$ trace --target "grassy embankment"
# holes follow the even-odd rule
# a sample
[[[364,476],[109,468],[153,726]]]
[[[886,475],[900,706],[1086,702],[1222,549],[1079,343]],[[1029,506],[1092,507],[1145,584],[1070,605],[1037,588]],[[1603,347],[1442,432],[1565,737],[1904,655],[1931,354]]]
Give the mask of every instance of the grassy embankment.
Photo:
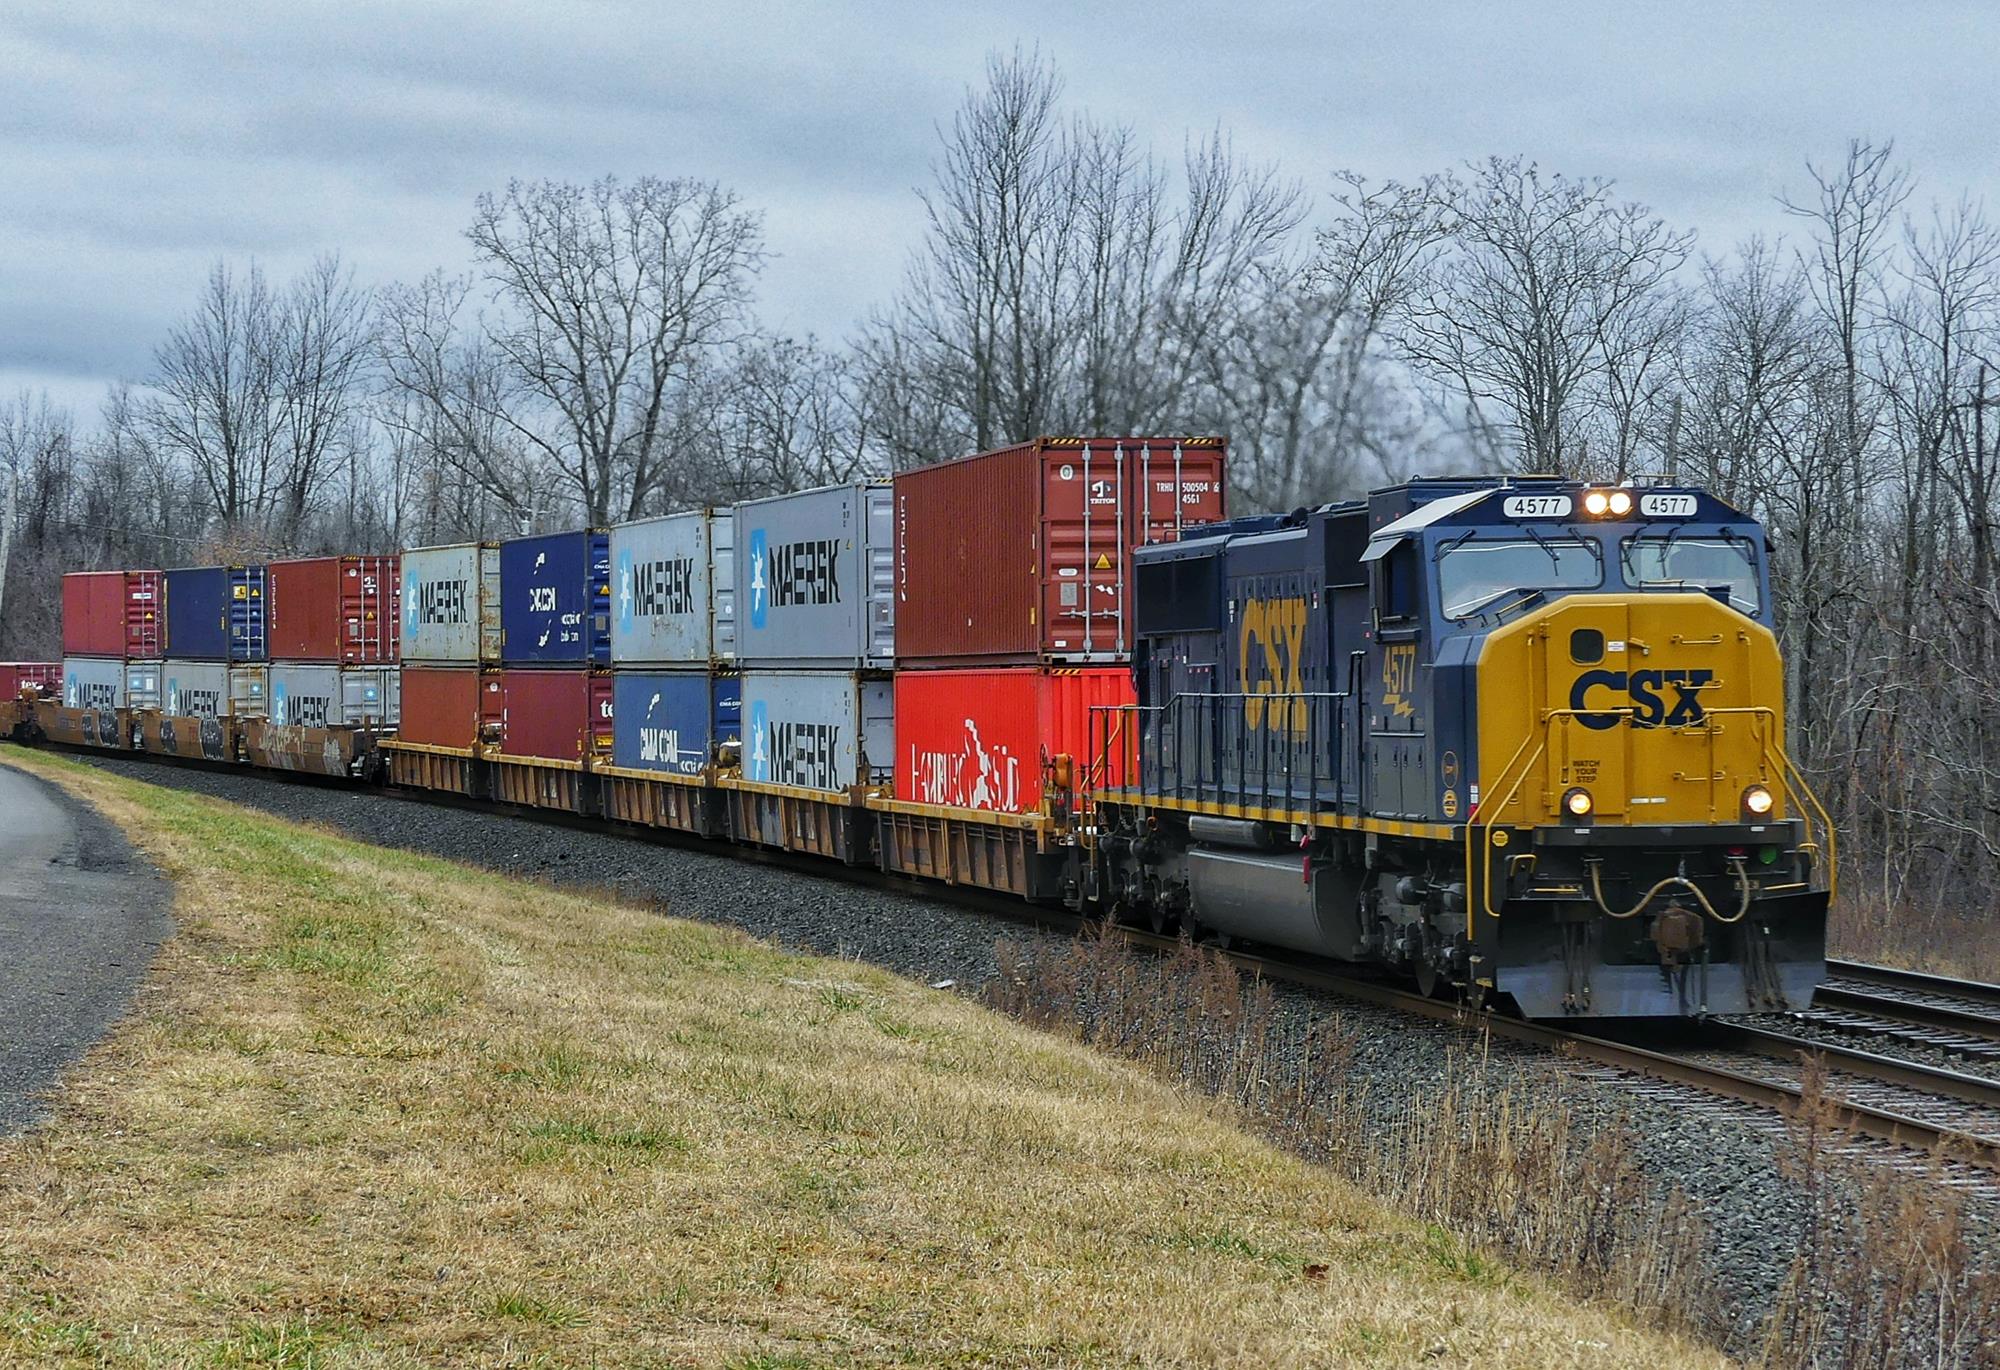
[[[11,748],[6,761],[58,781],[98,805],[177,880],[178,927],[130,1020],[76,1070],[47,1125],[0,1143],[0,1360],[153,1364],[678,1363],[741,1365],[1186,1362],[1668,1365],[1710,1363],[1706,1354],[1566,1299],[1364,1199],[1342,1182],[1249,1136],[1220,1105],[1178,1093],[1140,1070],[870,968],[780,953],[739,935],[345,840]]]

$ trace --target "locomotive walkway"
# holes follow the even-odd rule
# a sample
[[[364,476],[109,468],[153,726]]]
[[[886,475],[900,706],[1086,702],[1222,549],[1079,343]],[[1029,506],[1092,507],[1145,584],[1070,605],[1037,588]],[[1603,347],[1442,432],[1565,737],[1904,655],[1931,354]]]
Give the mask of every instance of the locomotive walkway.
[[[126,1008],[157,947],[172,932],[169,886],[138,857],[119,828],[44,782],[0,764],[0,1133],[33,1123],[43,1110],[37,1095],[53,1084],[59,1072],[92,1045]]]

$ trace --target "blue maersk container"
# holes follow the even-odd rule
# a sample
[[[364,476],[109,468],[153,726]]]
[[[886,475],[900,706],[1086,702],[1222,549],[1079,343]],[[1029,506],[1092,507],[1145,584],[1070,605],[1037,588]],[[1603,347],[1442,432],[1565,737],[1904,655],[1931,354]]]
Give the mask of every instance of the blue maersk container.
[[[698,776],[710,762],[716,745],[740,739],[741,677],[699,670],[643,672],[621,670],[614,675],[612,764],[619,768]]]
[[[512,539],[501,543],[499,551],[502,643],[501,664],[511,666],[604,666],[610,663],[609,535],[597,529]]]
[[[265,623],[266,601],[266,567],[260,566],[174,568],[163,573],[163,595],[167,637],[164,653],[174,658],[194,660],[264,661],[267,657]]]

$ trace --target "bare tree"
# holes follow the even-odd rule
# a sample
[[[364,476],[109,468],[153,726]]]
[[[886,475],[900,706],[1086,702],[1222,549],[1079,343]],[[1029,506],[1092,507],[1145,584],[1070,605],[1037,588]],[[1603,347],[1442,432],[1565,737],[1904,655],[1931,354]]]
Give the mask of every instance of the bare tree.
[[[1630,349],[1650,336],[1635,318],[1686,257],[1692,240],[1637,204],[1615,200],[1609,181],[1548,176],[1524,159],[1494,159],[1469,169],[1469,179],[1446,175],[1433,181],[1433,204],[1448,246],[1434,259],[1428,280],[1401,312],[1400,339],[1407,357],[1478,407],[1497,406],[1514,433],[1520,468],[1574,475],[1615,462],[1584,449],[1592,391],[1614,369],[1633,370]]]
[[[506,364],[507,389],[490,411],[564,474],[590,523],[635,515],[661,480],[672,455],[665,441],[679,392],[696,366],[746,335],[751,285],[763,257],[760,220],[717,184],[687,179],[642,178],[627,186],[608,176],[588,187],[556,182],[511,183],[503,194],[481,196],[468,234],[501,308],[489,324],[491,343]]]

